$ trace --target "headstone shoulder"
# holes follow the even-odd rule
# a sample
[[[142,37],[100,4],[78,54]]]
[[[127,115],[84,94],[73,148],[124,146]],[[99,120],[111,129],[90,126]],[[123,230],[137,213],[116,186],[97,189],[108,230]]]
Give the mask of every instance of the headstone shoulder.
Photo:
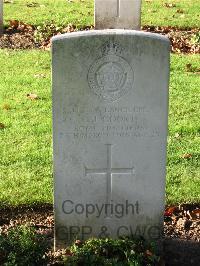
[[[130,30],[114,29],[109,29],[105,30],[99,30],[81,31],[75,32],[59,35],[52,37],[52,42],[79,37],[86,37],[99,36],[103,36],[116,35],[114,34],[125,36],[125,35],[129,36],[142,37],[150,38],[154,40],[159,40],[168,43],[168,46],[170,43],[169,38],[163,35],[155,33],[151,33],[142,31]]]

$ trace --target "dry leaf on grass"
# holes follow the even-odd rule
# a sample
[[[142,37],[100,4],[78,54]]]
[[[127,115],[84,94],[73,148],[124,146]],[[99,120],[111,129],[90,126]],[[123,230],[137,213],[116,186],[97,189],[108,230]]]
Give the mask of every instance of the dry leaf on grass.
[[[42,74],[35,74],[34,77],[37,78],[45,78],[46,76],[47,75],[40,73]]]
[[[11,108],[11,106],[9,104],[5,103],[2,105],[2,109],[6,110],[10,110]]]
[[[177,9],[177,11],[175,12],[182,14],[185,12],[181,9]]]
[[[0,124],[0,129],[5,129],[5,124],[1,123]]]
[[[176,139],[180,139],[181,138],[181,134],[177,132],[177,134],[176,132],[174,136]]]
[[[35,100],[39,99],[38,95],[33,93],[29,93],[28,95],[27,93],[27,98],[32,99],[30,100]]]
[[[11,20],[9,21],[10,27],[14,28],[18,28],[19,24],[19,21],[17,20]]]
[[[4,0],[3,3],[13,3],[13,0]]]
[[[27,7],[36,7],[40,6],[39,3],[33,2],[31,3],[27,3]]]
[[[188,153],[184,154],[181,156],[183,159],[188,159],[192,158],[192,154]]]
[[[194,219],[200,219],[200,209],[197,209],[192,211],[191,210],[190,214],[193,220]]]
[[[16,20],[10,20],[9,23],[10,29],[17,29],[18,31],[25,32],[23,31],[31,33],[32,32],[34,27],[32,25],[24,23],[20,21]]]
[[[171,217],[177,214],[178,210],[179,209],[175,206],[173,206],[166,208],[166,209],[164,213],[164,217]]]
[[[192,72],[192,65],[193,64],[189,63],[187,64],[186,65],[186,69],[188,72]]]
[[[176,5],[172,3],[165,3],[164,6],[168,8],[172,8],[177,6]]]
[[[150,250],[146,250],[146,255],[149,256],[153,256],[153,254]]]
[[[200,68],[197,68],[193,67],[191,63],[187,63],[189,64],[186,64],[186,71],[188,72],[192,72],[196,74],[199,74],[200,72]]]

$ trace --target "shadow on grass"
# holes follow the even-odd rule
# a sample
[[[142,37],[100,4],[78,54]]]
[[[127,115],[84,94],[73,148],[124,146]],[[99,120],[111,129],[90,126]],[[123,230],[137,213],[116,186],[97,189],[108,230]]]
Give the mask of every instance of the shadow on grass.
[[[0,207],[0,227],[9,226],[11,221],[17,225],[32,221],[32,226],[38,229],[46,230],[48,228],[50,231],[50,242],[53,243],[53,223],[54,225],[53,216],[53,204],[38,204],[40,203],[30,206],[22,205],[15,207],[8,206],[4,206]],[[200,259],[200,243],[192,240],[169,238],[165,237],[164,242],[164,260],[167,266],[184,266],[195,265],[195,266],[199,265]]]
[[[200,265],[200,243],[191,240],[175,239],[171,239],[169,238],[164,240],[164,257],[166,264],[166,266],[187,266],[196,265],[194,266]]]

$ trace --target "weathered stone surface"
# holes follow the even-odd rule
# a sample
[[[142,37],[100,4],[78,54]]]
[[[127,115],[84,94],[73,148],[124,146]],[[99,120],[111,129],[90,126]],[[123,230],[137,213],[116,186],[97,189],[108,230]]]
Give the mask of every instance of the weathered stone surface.
[[[140,29],[141,15],[141,0],[95,0],[95,29],[131,29],[138,30]]]
[[[81,239],[93,236],[102,237],[106,236],[117,237],[124,235],[137,235],[141,234],[150,239],[159,239],[163,224],[163,213],[165,198],[165,173],[168,97],[169,61],[169,41],[164,37],[158,35],[134,31],[114,30],[80,32],[54,37],[52,52],[53,67],[52,71],[53,89],[54,176],[55,184],[54,190],[55,208],[55,246],[63,246],[76,238]]]
[[[3,0],[0,0],[0,34],[4,33],[3,32]]]

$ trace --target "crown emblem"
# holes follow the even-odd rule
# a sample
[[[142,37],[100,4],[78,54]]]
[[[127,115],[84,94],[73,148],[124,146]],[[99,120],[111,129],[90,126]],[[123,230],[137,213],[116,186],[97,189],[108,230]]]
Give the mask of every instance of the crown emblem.
[[[108,42],[104,44],[102,48],[102,55],[109,55],[118,54],[120,55],[122,53],[123,49],[119,44],[112,42]]]
[[[133,72],[131,67],[124,57],[122,57],[123,51],[124,50],[119,44],[109,41],[111,42],[107,42],[102,46],[101,50],[102,56],[96,60],[91,66],[88,73],[88,82],[90,87],[93,91],[96,94],[100,97],[105,101],[111,102],[120,98],[125,94],[132,88],[133,84]]]

